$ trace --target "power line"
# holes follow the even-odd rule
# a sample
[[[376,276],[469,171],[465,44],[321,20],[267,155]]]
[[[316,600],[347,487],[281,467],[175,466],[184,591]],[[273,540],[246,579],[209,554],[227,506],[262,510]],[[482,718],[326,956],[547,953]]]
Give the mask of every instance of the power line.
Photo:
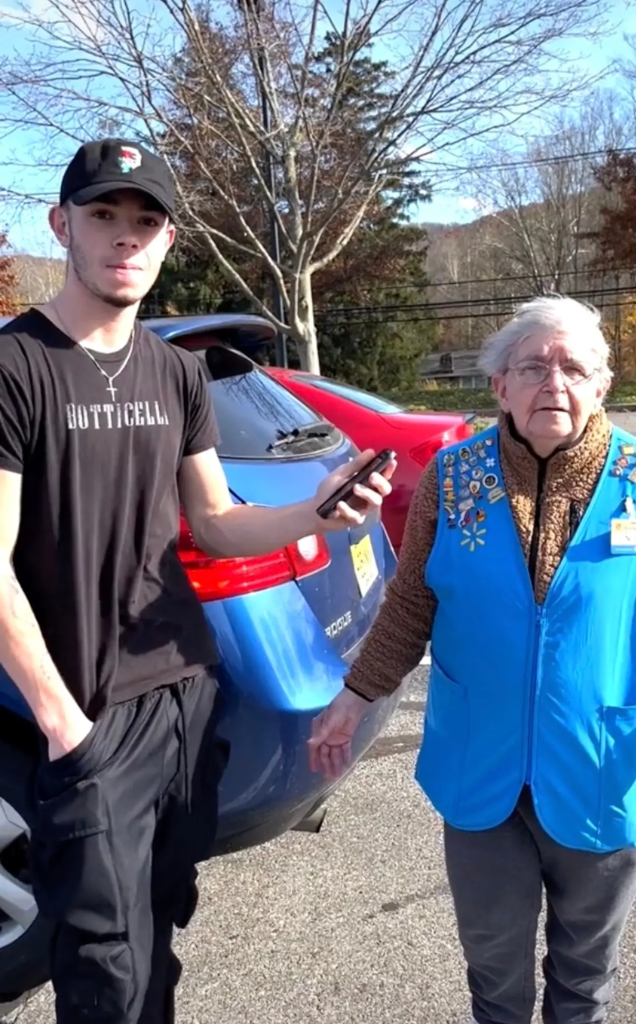
[[[561,163],[573,160],[589,159],[597,156],[607,157],[609,152],[615,152],[619,155],[631,153],[636,153],[636,147],[621,147],[617,149],[609,147],[605,149],[592,150],[579,153],[572,153],[542,157],[520,159],[504,163],[483,164],[464,167],[444,164],[437,164],[433,161],[427,161],[427,167],[439,166],[451,171],[467,173],[484,170],[499,170],[514,169]]]
[[[424,292],[437,288],[452,286],[467,286],[498,283],[508,281],[516,281],[536,280],[540,278],[552,278],[553,276],[549,271],[544,272],[511,274],[502,274],[489,278],[476,278],[442,281],[430,280],[421,284],[390,284],[385,282],[385,278],[379,275],[372,277],[365,275],[365,279],[381,281],[388,292],[393,289],[399,291],[412,290]],[[610,266],[597,270],[587,267],[560,272],[563,278],[575,276],[592,276],[596,274],[603,276],[613,273],[622,273],[636,275],[636,266],[632,268],[621,266]],[[340,308],[344,309],[350,307],[330,307],[331,309]]]
[[[369,314],[377,313],[418,310],[428,310],[432,311],[474,308],[489,305],[504,305],[520,303],[533,299],[533,295],[513,295],[494,297],[476,297],[460,300],[413,303],[402,303],[368,306],[337,307],[319,315],[322,320],[341,319],[337,314],[344,314],[342,320],[347,320],[347,314],[365,313]],[[572,291],[568,293],[569,297],[585,299],[590,296],[600,297],[622,295],[634,292],[634,286],[621,286],[615,288],[593,289],[587,289],[583,291]]]
[[[491,278],[484,278],[466,279],[455,281],[431,281],[423,287],[431,288],[464,285],[470,285],[490,283],[497,283],[501,281],[512,281],[535,280],[543,278],[553,277],[548,271],[544,273],[501,275]],[[631,273],[636,273],[636,267],[632,269],[624,267],[609,267],[596,271],[586,268],[574,270],[563,271],[561,276],[590,275],[597,273],[601,275],[618,272]],[[418,288],[423,286],[402,286],[398,287]]]
[[[380,281],[386,290],[416,290],[425,291],[429,289],[450,286],[487,284],[505,281],[513,281],[536,280],[540,278],[552,278],[552,274],[548,270],[540,272],[530,273],[502,274],[489,278],[475,278],[441,281],[432,279],[420,284],[403,284],[387,283],[385,278],[381,275],[365,275],[365,280]],[[623,266],[610,266],[597,269],[589,267],[583,267],[559,272],[562,277],[580,276],[607,275],[611,273],[623,273],[636,274],[636,265],[632,268]],[[471,227],[468,223],[465,227]],[[449,225],[449,230],[453,225]]]
[[[435,316],[423,316],[374,319],[364,319],[347,321],[347,326],[377,326],[381,324],[400,324],[434,322]],[[502,310],[488,312],[476,313],[458,313],[441,318],[445,322],[456,320],[502,317],[507,314]],[[628,308],[635,308],[632,302],[617,302],[605,305],[604,310]]]

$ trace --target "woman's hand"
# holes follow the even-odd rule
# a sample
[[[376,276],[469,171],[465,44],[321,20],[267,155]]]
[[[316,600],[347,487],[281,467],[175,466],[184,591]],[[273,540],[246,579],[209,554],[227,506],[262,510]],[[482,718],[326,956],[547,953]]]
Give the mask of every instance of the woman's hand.
[[[312,721],[312,737],[308,740],[310,767],[312,771],[322,771],[326,779],[334,780],[340,777],[351,764],[351,742],[369,704],[366,700],[346,687],[319,716]]]

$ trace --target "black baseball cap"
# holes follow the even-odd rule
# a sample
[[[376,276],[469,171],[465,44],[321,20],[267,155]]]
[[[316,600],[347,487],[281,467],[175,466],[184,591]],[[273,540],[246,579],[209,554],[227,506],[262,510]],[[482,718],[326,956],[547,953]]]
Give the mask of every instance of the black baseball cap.
[[[175,197],[173,180],[166,161],[150,151],[141,144],[122,139],[107,139],[84,144],[78,150],[65,171],[60,188],[60,206],[69,201],[78,206],[85,205],[114,190],[126,188],[135,189],[151,197],[159,203],[173,221],[174,219]]]

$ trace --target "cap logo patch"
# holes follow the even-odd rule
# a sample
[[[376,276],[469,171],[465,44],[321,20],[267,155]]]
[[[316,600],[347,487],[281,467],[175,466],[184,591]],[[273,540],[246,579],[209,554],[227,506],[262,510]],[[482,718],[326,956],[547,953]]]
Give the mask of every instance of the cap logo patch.
[[[120,170],[125,174],[130,172],[136,169],[140,166],[142,161],[141,154],[138,149],[131,147],[122,147],[118,159]]]

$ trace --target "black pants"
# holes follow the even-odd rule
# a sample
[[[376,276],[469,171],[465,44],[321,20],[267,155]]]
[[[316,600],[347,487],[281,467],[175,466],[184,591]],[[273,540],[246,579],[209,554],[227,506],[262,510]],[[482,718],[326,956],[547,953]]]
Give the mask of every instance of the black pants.
[[[474,1017],[479,1024],[530,1024],[535,1002],[535,948],[543,888],[547,904],[547,956],[543,964],[546,983],[542,1017],[546,1024],[595,1024],[606,1020],[618,958],[619,943],[636,891],[636,849],[627,849],[604,855],[564,848],[547,835],[538,821],[529,789],[525,789],[515,813],[499,827],[481,832],[466,832],[445,826],[446,864],[457,916],[459,934],[467,962]]]
[[[41,913],[55,923],[51,965],[58,1024],[173,1024],[174,994],[182,966],[170,949],[174,927],[185,928],[195,909],[197,896],[195,864],[210,857],[216,832],[218,785],[229,756],[227,746],[215,737],[220,708],[217,681],[206,673],[110,708],[76,750],[51,764],[44,755],[36,779],[36,817],[32,831],[33,888]]]

